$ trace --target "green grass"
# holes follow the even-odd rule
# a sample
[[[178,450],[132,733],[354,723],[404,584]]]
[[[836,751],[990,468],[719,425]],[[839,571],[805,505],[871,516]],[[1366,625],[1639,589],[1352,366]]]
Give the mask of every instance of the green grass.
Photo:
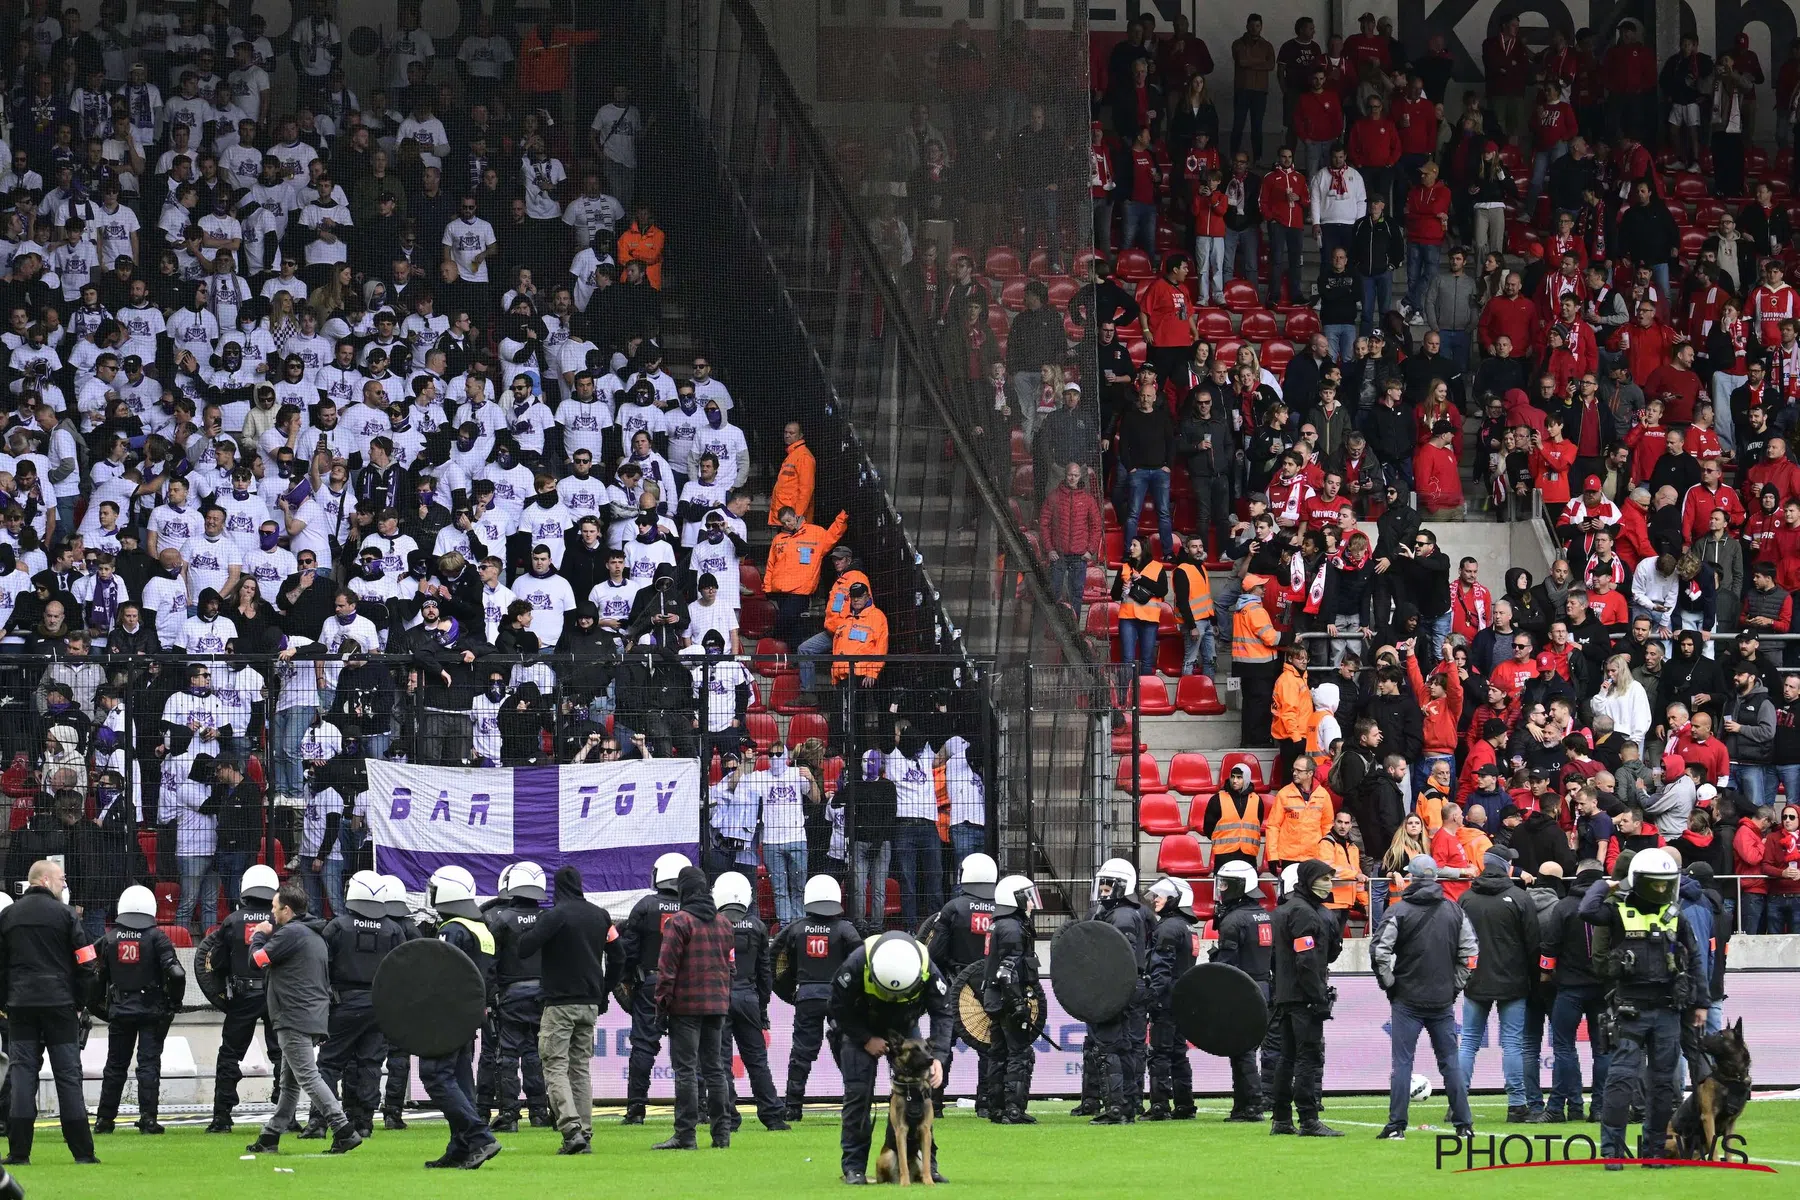
[[[196,1196],[356,1200],[375,1196],[520,1200],[599,1193],[643,1197],[728,1195],[734,1200],[841,1195],[836,1113],[816,1109],[790,1134],[768,1134],[750,1116],[729,1150],[689,1153],[651,1152],[671,1128],[665,1108],[642,1127],[622,1128],[614,1109],[598,1112],[593,1157],[556,1158],[554,1134],[535,1129],[501,1137],[507,1150],[479,1172],[423,1172],[421,1163],[443,1152],[445,1126],[418,1122],[405,1132],[382,1132],[345,1159],[320,1157],[324,1142],[286,1139],[280,1156],[239,1161],[256,1129],[245,1124],[230,1138],[174,1127],[162,1138],[145,1138],[128,1128],[98,1140],[99,1167],[73,1167],[53,1122],[39,1125],[32,1164],[15,1172],[33,1200],[190,1200]],[[957,1110],[939,1124],[942,1169],[958,1193],[1028,1197],[1144,1195],[1202,1181],[1206,1192],[1272,1200],[1325,1186],[1335,1197],[1391,1197],[1429,1186],[1440,1196],[1529,1197],[1580,1189],[1616,1196],[1644,1193],[1651,1179],[1636,1169],[1609,1175],[1596,1167],[1462,1174],[1434,1170],[1434,1131],[1416,1131],[1403,1143],[1376,1142],[1373,1135],[1386,1116],[1383,1099],[1345,1098],[1329,1101],[1326,1117],[1347,1135],[1339,1140],[1270,1139],[1265,1126],[1223,1125],[1223,1103],[1207,1101],[1197,1122],[1094,1129],[1066,1115],[1068,1104],[1038,1103],[1036,1127],[998,1127]],[[1654,1178],[1654,1193],[1692,1198],[1792,1195],[1800,1172],[1800,1102],[1754,1102],[1740,1125],[1753,1159],[1790,1160],[1774,1176],[1743,1171],[1693,1170]],[[1597,1125],[1505,1127],[1502,1102],[1489,1098],[1476,1104],[1478,1131],[1599,1135]],[[1414,1122],[1442,1117],[1441,1096],[1414,1106]]]

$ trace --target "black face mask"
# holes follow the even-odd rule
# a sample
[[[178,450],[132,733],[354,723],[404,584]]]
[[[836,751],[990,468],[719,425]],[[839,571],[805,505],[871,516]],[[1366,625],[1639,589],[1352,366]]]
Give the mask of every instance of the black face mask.
[[[558,494],[554,492],[548,492],[539,494],[533,498],[533,502],[541,508],[547,509],[553,506],[558,502],[559,498]]]

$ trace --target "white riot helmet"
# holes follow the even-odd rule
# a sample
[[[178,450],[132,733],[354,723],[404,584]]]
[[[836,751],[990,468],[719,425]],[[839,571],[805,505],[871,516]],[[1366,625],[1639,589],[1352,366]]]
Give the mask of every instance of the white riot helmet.
[[[373,919],[378,919],[386,916],[386,886],[382,877],[372,871],[357,871],[349,880],[345,889],[345,907],[357,916]]]
[[[841,916],[843,912],[841,887],[835,879],[826,875],[816,875],[806,881],[803,898],[804,910],[808,915],[827,916]]]
[[[1235,860],[1221,866],[1216,874],[1216,886],[1220,902],[1232,902],[1244,896],[1260,893],[1259,875],[1255,867],[1241,860]],[[1291,884],[1284,870],[1283,881],[1283,891]]]
[[[499,879],[499,895],[507,900],[520,899],[541,902],[547,897],[546,879],[542,868],[530,861],[520,861],[504,869]]]
[[[437,869],[430,877],[427,890],[427,904],[441,916],[454,916],[477,919],[481,916],[475,897],[475,882],[471,872],[459,866],[448,866]]]
[[[1101,887],[1110,887],[1110,898],[1115,901],[1135,896],[1137,884],[1137,872],[1131,864],[1122,858],[1110,858],[1103,863],[1096,874],[1091,898],[1096,901],[1103,899]]]
[[[994,887],[993,896],[997,913],[1009,913],[1021,910],[1028,914],[1037,911],[1041,906],[1040,898],[1034,883],[1028,877],[1014,874],[1001,879]]]
[[[1659,847],[1639,851],[1633,858],[1627,872],[1626,885],[1634,900],[1661,907],[1676,900],[1679,885],[1680,869],[1672,855]]]
[[[961,864],[959,883],[962,891],[972,896],[983,899],[994,899],[995,885],[999,877],[997,865],[992,857],[983,852],[975,852],[966,857]]]
[[[403,881],[392,875],[386,875],[382,877],[384,885],[384,904],[387,916],[398,919],[408,917],[411,911],[411,905]]]
[[[729,907],[736,907],[748,910],[753,900],[754,892],[750,882],[741,872],[729,871],[720,875],[713,885],[713,897],[715,905],[721,909]]]
[[[278,892],[280,884],[276,872],[267,865],[258,864],[250,867],[244,872],[240,882],[240,897],[247,900],[258,900],[266,904],[272,902]]]
[[[652,879],[653,887],[659,891],[674,892],[677,888],[677,878],[682,870],[692,864],[686,856],[675,852],[670,852],[659,856],[653,864]]]
[[[1292,893],[1298,885],[1298,877],[1299,863],[1291,863],[1281,871],[1279,886],[1279,894],[1284,897]]]
[[[116,923],[126,929],[147,930],[157,924],[157,902],[154,894],[147,886],[133,885],[124,890],[118,901]]]
[[[1174,876],[1164,876],[1148,887],[1147,893],[1151,898],[1160,897],[1164,899],[1177,910],[1190,917],[1194,916],[1192,888],[1183,880]]]
[[[916,996],[929,971],[929,957],[923,946],[909,934],[902,931],[890,931],[879,938],[867,953],[868,981],[879,998],[891,1002],[908,1000]]]
[[[0,891],[0,912],[4,912],[13,902],[11,896]]]

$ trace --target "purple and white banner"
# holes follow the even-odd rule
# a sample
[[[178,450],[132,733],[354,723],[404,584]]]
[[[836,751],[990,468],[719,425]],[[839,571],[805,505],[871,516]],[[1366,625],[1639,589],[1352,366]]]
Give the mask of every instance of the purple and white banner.
[[[662,853],[675,851],[698,861],[699,771],[696,759],[649,759],[607,764],[505,768],[451,768],[368,760],[370,819],[378,871],[399,877],[411,891],[424,891],[431,872],[445,865],[459,865],[473,873],[479,892],[494,894],[500,871],[515,861],[532,860],[549,875],[565,863],[579,867],[587,893],[627,892],[648,887],[652,863]]]

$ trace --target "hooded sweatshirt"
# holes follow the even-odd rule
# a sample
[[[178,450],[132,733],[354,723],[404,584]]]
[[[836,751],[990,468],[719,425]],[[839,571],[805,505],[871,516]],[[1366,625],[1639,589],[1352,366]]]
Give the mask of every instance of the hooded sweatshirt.
[[[717,912],[704,871],[695,866],[684,867],[677,878],[680,910],[668,918],[663,929],[656,1000],[658,1009],[673,1016],[722,1015],[728,1011],[736,933],[730,920]]]
[[[518,949],[521,956],[541,955],[540,986],[544,1005],[596,1005],[602,1013],[609,1007],[608,996],[618,979],[623,958],[613,950],[619,938],[608,910],[586,900],[582,875],[577,867],[565,863],[554,875],[554,903],[533,925],[521,932]]]
[[[1538,952],[1541,942],[1537,905],[1497,864],[1487,866],[1460,903],[1474,925],[1481,949],[1480,960],[1466,991],[1471,1000],[1501,1001],[1525,998],[1536,976]]]

